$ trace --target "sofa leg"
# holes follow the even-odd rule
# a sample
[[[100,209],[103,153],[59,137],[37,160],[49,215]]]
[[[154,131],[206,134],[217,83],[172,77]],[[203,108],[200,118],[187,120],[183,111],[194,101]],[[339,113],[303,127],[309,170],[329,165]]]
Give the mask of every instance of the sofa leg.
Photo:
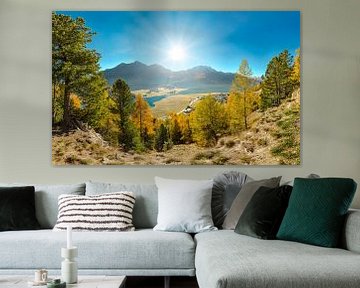
[[[164,276],[164,288],[170,288],[170,276]]]

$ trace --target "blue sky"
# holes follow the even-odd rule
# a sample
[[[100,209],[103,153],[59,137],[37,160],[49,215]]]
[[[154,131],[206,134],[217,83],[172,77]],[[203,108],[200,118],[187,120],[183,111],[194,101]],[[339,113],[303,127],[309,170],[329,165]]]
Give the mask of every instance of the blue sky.
[[[237,72],[242,59],[247,59],[254,75],[259,76],[265,73],[267,64],[271,58],[286,49],[295,56],[295,50],[300,47],[300,11],[294,11],[182,11],[144,11],[140,12],[122,11],[57,11],[57,13],[65,14],[74,18],[81,17],[85,19],[86,25],[96,33],[89,47],[96,50],[101,54],[100,64],[102,69],[112,68],[121,63],[130,63],[138,60],[148,65],[159,64],[175,71],[187,69],[200,65],[210,66],[217,70],[227,72]]]

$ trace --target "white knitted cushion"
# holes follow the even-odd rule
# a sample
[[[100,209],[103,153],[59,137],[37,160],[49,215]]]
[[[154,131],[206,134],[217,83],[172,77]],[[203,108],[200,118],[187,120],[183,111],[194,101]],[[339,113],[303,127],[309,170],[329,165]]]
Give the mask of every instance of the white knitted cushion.
[[[70,225],[74,231],[133,231],[134,227],[132,221],[132,213],[135,202],[135,197],[133,192],[124,192],[109,193],[98,195],[86,196],[68,195],[64,194],[59,196],[58,201],[58,206],[59,210],[57,222],[54,228],[55,231],[66,230],[68,225]]]

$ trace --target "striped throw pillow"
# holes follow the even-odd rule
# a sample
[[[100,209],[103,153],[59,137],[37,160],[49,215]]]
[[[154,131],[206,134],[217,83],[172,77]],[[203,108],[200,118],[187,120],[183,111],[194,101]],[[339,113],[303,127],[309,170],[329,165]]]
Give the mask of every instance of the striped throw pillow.
[[[134,227],[132,221],[132,213],[135,202],[135,197],[133,192],[126,192],[107,193],[99,195],[88,196],[68,195],[64,194],[59,196],[58,201],[58,207],[59,209],[57,222],[54,228],[55,231],[66,230],[68,225],[72,226],[73,231],[133,231]]]

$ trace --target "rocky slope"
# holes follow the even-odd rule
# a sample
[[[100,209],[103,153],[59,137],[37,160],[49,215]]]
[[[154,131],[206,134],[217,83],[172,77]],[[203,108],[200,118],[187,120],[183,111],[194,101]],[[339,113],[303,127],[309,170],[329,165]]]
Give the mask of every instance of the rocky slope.
[[[74,130],[65,134],[53,134],[52,143],[52,161],[54,165],[69,165],[74,164],[83,165],[198,165],[226,164],[231,165],[295,165],[300,164],[300,90],[296,90],[291,98],[287,99],[278,107],[271,108],[263,112],[254,112],[249,116],[250,128],[235,136],[222,137],[216,147],[206,148],[199,147],[195,144],[174,146],[171,150],[164,152],[153,151],[146,153],[125,152],[118,148],[112,147],[102,139],[100,135],[90,129],[86,131]]]

